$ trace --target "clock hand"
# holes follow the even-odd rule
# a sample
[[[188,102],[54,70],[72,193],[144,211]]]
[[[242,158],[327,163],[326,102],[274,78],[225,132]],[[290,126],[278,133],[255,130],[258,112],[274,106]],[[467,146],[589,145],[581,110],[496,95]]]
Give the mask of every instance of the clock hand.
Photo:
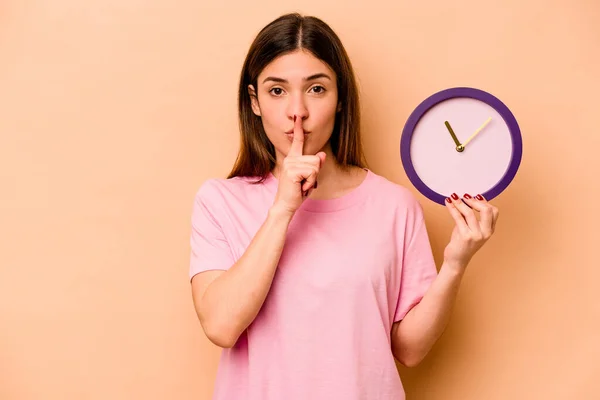
[[[457,147],[456,146],[456,150],[459,152],[461,152],[464,150],[464,146],[460,144],[460,143],[455,134],[448,121],[445,121],[445,124]]]
[[[478,135],[485,126],[490,122],[492,118],[490,116],[482,125],[467,139],[463,145],[465,147],[472,139]]]

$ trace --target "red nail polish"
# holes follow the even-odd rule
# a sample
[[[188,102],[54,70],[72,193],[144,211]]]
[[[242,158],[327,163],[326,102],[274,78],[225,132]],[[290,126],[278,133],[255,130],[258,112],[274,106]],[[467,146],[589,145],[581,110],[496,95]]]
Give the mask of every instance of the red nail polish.
[[[463,197],[467,199],[471,199],[473,197],[468,194],[464,194],[464,196]]]
[[[459,198],[457,194],[455,192],[454,194],[453,192],[452,197],[454,200],[458,200]]]
[[[475,197],[479,200],[483,200],[483,197],[479,194]]]
[[[451,203],[452,201],[448,196],[446,199],[446,202]]]

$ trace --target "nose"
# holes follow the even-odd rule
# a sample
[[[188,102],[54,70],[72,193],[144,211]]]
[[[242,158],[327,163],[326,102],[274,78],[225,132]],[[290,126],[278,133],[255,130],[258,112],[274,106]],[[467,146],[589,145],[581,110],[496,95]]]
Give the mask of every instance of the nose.
[[[287,109],[288,118],[293,121],[295,115],[305,120],[308,116],[308,108],[306,107],[305,100],[302,94],[296,94],[289,97],[289,101]]]

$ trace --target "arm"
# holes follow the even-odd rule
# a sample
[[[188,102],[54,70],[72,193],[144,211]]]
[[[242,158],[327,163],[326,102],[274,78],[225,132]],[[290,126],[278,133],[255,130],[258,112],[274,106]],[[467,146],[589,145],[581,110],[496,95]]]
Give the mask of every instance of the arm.
[[[304,119],[294,116],[294,137],[287,155],[283,161],[276,196],[266,219],[253,238],[241,258],[225,271],[213,271],[196,274],[192,280],[193,300],[197,315],[208,338],[220,347],[232,347],[242,333],[253,321],[259,312],[269,292],[284,246],[289,225],[296,211],[314,188],[322,164],[327,156],[323,151],[313,155],[303,155],[304,135],[302,125]],[[212,234],[218,242],[224,242],[223,238],[213,231]]]
[[[272,207],[265,221],[259,229],[246,250],[239,260],[226,271],[209,271],[195,275],[192,281],[192,293],[195,309],[201,324],[209,340],[221,347],[232,347],[242,333],[251,323],[257,315],[265,300],[273,279],[283,248],[287,230],[293,214],[276,207]]]
[[[467,196],[461,200],[457,195],[455,199],[448,198],[446,202],[447,209],[456,223],[450,242],[446,247],[444,253],[444,261],[439,273],[419,303],[410,310],[403,320],[393,324],[391,336],[392,350],[395,357],[405,366],[414,366],[420,363],[442,334],[448,322],[465,269],[474,255],[490,238],[494,232],[499,213],[498,209],[490,204],[483,198],[474,198]],[[479,212],[480,220],[476,217],[475,211]]]
[[[438,275],[422,299],[406,316],[403,320],[393,324],[391,337],[392,351],[394,355],[404,366],[411,367],[419,364],[442,334],[448,323],[463,275],[464,268],[454,266],[446,262],[442,266]]]

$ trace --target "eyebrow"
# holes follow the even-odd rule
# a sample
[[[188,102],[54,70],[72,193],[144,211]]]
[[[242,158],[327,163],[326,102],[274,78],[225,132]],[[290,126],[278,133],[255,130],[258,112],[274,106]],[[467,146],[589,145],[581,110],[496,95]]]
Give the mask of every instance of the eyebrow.
[[[330,76],[324,73],[319,73],[306,77],[302,80],[307,81],[315,80],[321,78],[325,78],[331,80]],[[281,83],[290,83],[285,79],[277,77],[269,76],[263,80],[263,83],[270,81]]]

